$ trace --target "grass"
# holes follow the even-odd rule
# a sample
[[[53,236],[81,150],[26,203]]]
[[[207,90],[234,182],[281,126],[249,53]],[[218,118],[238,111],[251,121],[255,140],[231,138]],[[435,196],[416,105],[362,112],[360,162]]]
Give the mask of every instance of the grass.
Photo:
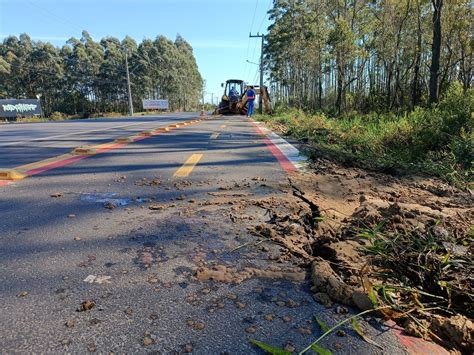
[[[413,111],[399,116],[392,113],[360,115],[356,113],[350,113],[338,118],[331,118],[321,113],[309,114],[293,109],[281,109],[273,116],[257,115],[256,119],[266,122],[282,133],[298,139],[308,144],[310,151],[319,156],[324,156],[345,163],[372,170],[395,174],[404,173],[424,173],[439,177],[459,187],[466,187],[474,178],[474,90],[470,89],[466,94],[458,85],[453,85],[445,99],[434,108],[417,108]]]
[[[460,313],[472,318],[474,317],[474,292],[470,278],[474,271],[474,266],[469,250],[474,244],[473,226],[471,232],[463,236],[455,237],[447,233],[436,236],[430,233],[415,235],[409,232],[403,233],[390,232],[379,225],[369,230],[361,230],[358,236],[368,240],[368,244],[364,249],[365,253],[371,255],[373,264],[379,267],[380,271],[377,277],[384,280],[383,285],[375,285],[374,289],[384,303],[392,305],[400,312],[407,312],[415,308],[436,308],[436,313],[447,314]]]
[[[298,352],[298,355],[306,354],[310,350],[321,355],[332,355],[331,351],[319,345],[321,341],[333,333],[339,328],[349,322],[351,322],[354,330],[365,341],[380,347],[381,346],[377,344],[364,334],[356,320],[364,315],[375,312],[391,308],[391,306],[381,306],[376,308],[364,311],[343,320],[331,327],[328,326],[315,317],[315,320],[318,324],[323,332],[323,334],[304,348]],[[250,340],[250,343],[258,347],[267,353],[273,355],[290,355],[292,352],[255,340]]]

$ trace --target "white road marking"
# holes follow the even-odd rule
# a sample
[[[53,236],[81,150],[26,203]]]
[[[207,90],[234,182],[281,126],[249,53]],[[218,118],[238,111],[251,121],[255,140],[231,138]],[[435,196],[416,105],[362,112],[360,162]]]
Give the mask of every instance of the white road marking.
[[[253,121],[267,137],[287,158],[298,170],[304,169],[306,166],[308,158],[299,151],[298,149],[281,137],[267,128],[261,122]]]

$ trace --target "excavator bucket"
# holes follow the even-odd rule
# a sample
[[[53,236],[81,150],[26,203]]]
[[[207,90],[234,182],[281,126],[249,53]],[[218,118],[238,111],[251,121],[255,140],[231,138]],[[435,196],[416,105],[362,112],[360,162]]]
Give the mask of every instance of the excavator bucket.
[[[264,86],[260,88],[259,86],[255,86],[255,90],[257,95],[262,95],[263,112],[270,115],[273,113],[272,105],[271,104],[270,97],[268,91],[268,87]]]

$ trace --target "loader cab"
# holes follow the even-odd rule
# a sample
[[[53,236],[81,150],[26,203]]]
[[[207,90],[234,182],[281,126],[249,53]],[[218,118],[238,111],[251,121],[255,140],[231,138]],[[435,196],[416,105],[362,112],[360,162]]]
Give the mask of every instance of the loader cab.
[[[223,82],[220,86],[224,87],[224,95],[226,96],[232,101],[240,100],[243,94],[245,89],[245,85],[244,81],[240,80],[227,80],[225,84]]]

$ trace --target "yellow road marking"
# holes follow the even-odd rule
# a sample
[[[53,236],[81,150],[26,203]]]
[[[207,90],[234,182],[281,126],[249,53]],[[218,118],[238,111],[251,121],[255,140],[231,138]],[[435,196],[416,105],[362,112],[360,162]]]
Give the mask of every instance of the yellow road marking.
[[[210,138],[213,139],[217,139],[220,134],[221,133],[216,133],[218,132],[211,134]]]
[[[115,146],[117,144],[114,142],[110,142],[112,143],[105,143],[91,147],[97,150],[108,149]]]
[[[15,170],[21,173],[31,170],[39,169],[46,166],[56,162],[68,159],[74,156],[75,154],[68,153],[70,154],[65,154],[50,158],[35,162],[16,167]],[[115,143],[104,143],[99,145],[87,147],[87,149],[90,149],[90,154],[85,155],[93,155],[97,154],[97,150],[107,149],[114,146]],[[82,146],[77,148],[83,148]],[[2,180],[1,175],[0,180]]]
[[[71,153],[65,154],[24,165],[11,169],[4,169],[0,168],[0,180],[18,180],[28,177],[24,173],[31,170],[40,169],[51,164],[72,158],[73,157],[78,155],[96,155],[100,150],[114,148],[117,143],[133,143],[135,137],[140,137],[140,132],[139,135],[124,137],[119,137],[112,142],[105,143],[93,146],[85,147],[82,146],[74,148]],[[189,175],[192,171],[195,165],[199,162],[202,157],[202,154],[193,154],[179,170],[173,175],[178,177],[182,176],[184,177]],[[169,127],[161,127],[143,132],[147,133],[162,132],[168,131]],[[57,138],[81,133],[85,133],[99,131],[107,131],[108,129],[100,129],[96,130],[87,131],[52,137],[48,138]],[[111,127],[110,129],[137,125],[140,124],[132,124],[130,125]],[[177,124],[171,126],[179,127],[183,124]],[[47,138],[39,138],[32,141],[47,139]],[[77,148],[79,154],[74,153]],[[195,120],[194,122],[199,122],[199,120]],[[87,152],[82,150],[86,148]]]
[[[221,125],[220,128],[225,128],[227,126],[225,125]]]
[[[3,180],[9,180],[11,181],[24,179],[27,176],[14,169],[7,169],[5,170],[0,170],[0,179]]]
[[[184,164],[182,167],[177,170],[173,176],[176,177],[188,177],[196,165],[201,159],[203,155],[204,154],[192,154]]]
[[[114,140],[114,142],[119,143],[129,143],[133,142],[133,138],[132,140],[131,136],[126,136],[128,137],[119,137]]]
[[[78,147],[73,150],[71,154],[76,155],[93,155],[97,154],[97,150],[93,147],[89,147],[85,146],[86,147]]]

